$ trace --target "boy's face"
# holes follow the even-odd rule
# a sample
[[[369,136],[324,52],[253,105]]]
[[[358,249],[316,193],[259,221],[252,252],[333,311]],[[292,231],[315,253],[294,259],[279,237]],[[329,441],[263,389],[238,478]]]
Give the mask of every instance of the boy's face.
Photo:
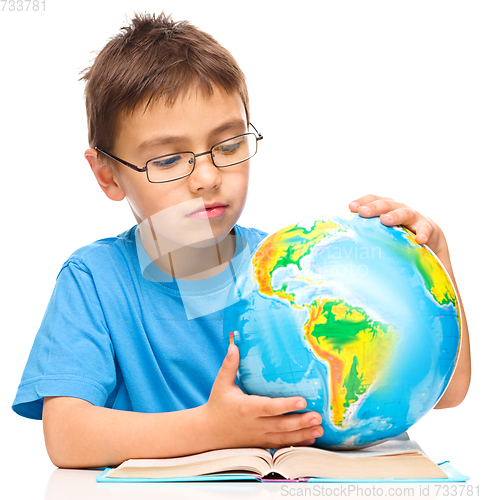
[[[249,174],[249,160],[239,164],[219,169],[212,162],[210,154],[196,158],[195,167],[191,175],[171,182],[161,183],[149,183],[145,172],[137,172],[119,163],[113,173],[113,181],[119,190],[116,199],[126,197],[139,224],[148,219],[158,238],[174,242],[178,247],[187,245],[197,247],[209,246],[224,239],[228,235],[240,216],[246,202]],[[144,167],[147,161],[158,156],[187,151],[197,154],[210,150],[216,143],[247,132],[246,113],[240,96],[236,93],[229,94],[216,88],[212,96],[207,96],[200,92],[192,92],[169,106],[161,99],[151,104],[145,112],[142,104],[131,114],[121,116],[119,126],[119,133],[113,154],[139,167]],[[203,205],[210,206],[214,204],[219,207],[207,210]],[[148,141],[150,145],[142,146]]]

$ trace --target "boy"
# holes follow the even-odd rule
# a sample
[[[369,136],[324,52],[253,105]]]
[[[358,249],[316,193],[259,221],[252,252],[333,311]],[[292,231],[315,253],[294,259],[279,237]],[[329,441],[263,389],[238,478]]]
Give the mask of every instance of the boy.
[[[277,447],[310,444],[323,433],[318,412],[292,413],[307,406],[303,397],[271,398],[244,395],[235,382],[239,358],[236,347],[231,345],[225,358],[222,346],[223,303],[234,273],[265,233],[235,225],[246,202],[250,161],[262,137],[250,124],[248,96],[244,76],[231,55],[212,38],[187,23],[175,23],[166,16],[136,16],[129,27],[107,44],[85,76],[90,148],[85,155],[101,189],[111,200],[127,199],[138,225],[115,238],[101,240],[76,251],[62,267],[50,302],[35,341],[13,407],[20,415],[43,419],[47,451],[54,464],[61,467],[100,467],[119,464],[124,459],[179,456],[228,447]],[[380,216],[385,225],[403,224],[415,232],[419,243],[427,243],[437,254],[453,278],[445,237],[439,227],[426,217],[393,200],[368,195],[350,204],[350,209],[365,217]],[[461,304],[464,337],[457,369],[438,407],[456,406],[464,399],[470,380],[470,358],[467,327]]]

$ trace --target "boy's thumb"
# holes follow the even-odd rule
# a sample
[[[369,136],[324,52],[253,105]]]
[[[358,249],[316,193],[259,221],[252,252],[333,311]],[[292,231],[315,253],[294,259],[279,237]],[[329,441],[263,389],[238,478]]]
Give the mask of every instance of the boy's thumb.
[[[224,383],[234,383],[236,378],[238,366],[239,366],[239,352],[237,346],[230,343],[227,354],[220,369],[217,377],[219,382]]]

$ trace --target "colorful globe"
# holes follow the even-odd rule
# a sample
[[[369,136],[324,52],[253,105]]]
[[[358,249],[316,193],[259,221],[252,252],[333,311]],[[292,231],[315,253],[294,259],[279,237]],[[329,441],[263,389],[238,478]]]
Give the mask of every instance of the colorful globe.
[[[280,230],[264,239],[237,273],[226,310],[223,328],[225,343],[234,342],[240,350],[239,380],[246,393],[273,397],[302,395],[307,401],[306,411],[313,410],[322,414],[324,435],[316,440],[315,446],[337,449],[354,449],[370,445],[401,434],[435,406],[446,388],[454,370],[460,345],[460,320],[457,298],[450,279],[439,260],[428,247],[418,244],[413,234],[403,227],[385,227],[378,218],[365,219],[355,214],[348,217],[335,216],[303,221]]]

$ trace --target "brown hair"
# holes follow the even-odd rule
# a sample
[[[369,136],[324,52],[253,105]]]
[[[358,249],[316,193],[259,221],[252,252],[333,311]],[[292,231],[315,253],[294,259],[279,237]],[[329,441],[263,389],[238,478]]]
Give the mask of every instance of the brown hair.
[[[97,147],[112,152],[118,132],[116,128],[119,114],[133,112],[137,105],[147,100],[146,109],[153,100],[165,97],[167,105],[172,105],[180,95],[185,96],[193,87],[197,87],[207,95],[212,95],[215,86],[229,93],[237,91],[242,98],[249,124],[249,102],[245,77],[232,55],[212,37],[186,21],[175,22],[163,13],[158,16],[147,14],[135,14],[130,25],[121,29],[121,33],[112,38],[96,57],[92,66],[84,70],[81,80],[86,80],[85,92],[89,143],[92,148]]]

